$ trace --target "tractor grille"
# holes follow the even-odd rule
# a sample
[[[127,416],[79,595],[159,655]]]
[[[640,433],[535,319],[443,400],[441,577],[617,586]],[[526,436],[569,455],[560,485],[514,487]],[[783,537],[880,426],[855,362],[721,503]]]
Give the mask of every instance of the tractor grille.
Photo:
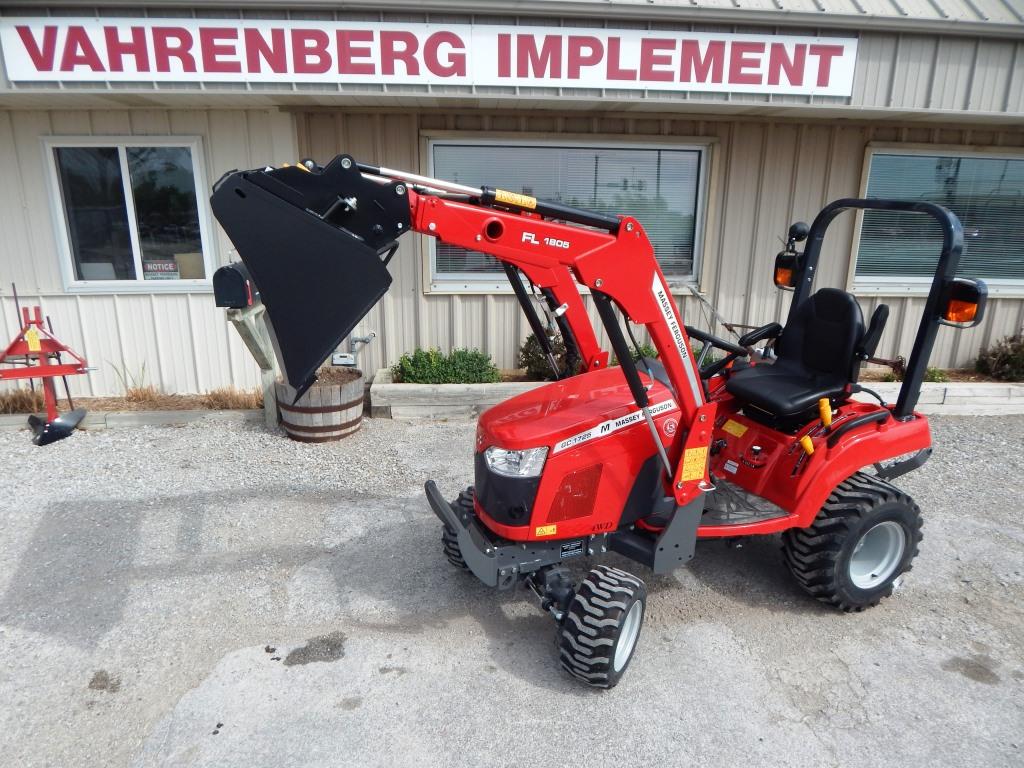
[[[592,512],[603,467],[601,463],[567,473],[561,481],[547,518],[549,524],[589,516]]]

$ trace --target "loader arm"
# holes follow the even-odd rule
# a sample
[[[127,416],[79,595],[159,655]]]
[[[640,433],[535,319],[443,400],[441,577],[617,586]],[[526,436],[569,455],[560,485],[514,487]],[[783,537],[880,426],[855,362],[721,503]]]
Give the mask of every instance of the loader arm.
[[[716,406],[706,402],[686,332],[643,226],[631,216],[613,217],[488,187],[475,188],[360,163],[342,154],[324,167],[313,165],[228,173],[215,185],[212,206],[263,295],[284,368],[293,386],[300,390],[312,383],[312,373],[386,291],[391,281],[386,269],[400,236],[410,229],[448,244],[486,253],[522,272],[534,286],[550,292],[574,338],[587,371],[607,365],[607,353],[601,350],[579,288],[588,287],[632,394],[651,426],[647,388],[633,361],[615,310],[616,306],[629,322],[645,326],[657,351],[680,409],[680,426],[667,452],[657,440],[677,504],[686,505],[708,488],[707,459]]]

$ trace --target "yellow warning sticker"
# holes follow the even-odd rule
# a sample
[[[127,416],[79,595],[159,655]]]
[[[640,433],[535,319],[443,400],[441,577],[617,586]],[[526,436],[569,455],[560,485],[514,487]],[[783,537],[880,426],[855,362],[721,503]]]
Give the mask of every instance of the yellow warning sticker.
[[[705,475],[705,470],[707,462],[708,450],[708,446],[688,449],[684,452],[683,464],[681,476],[682,481],[702,480]]]
[[[40,352],[41,350],[40,337],[38,332],[35,328],[31,328],[24,333],[24,338],[28,346],[29,352]]]
[[[742,437],[748,429],[748,427],[736,421],[730,419],[725,422],[722,428],[722,430],[736,437]]]
[[[555,535],[557,532],[557,525],[547,525],[545,526],[539,526],[535,528],[535,535],[538,537],[542,537]]]
[[[532,210],[536,208],[538,200],[534,197],[499,189],[496,189],[494,193],[496,202],[504,204]]]

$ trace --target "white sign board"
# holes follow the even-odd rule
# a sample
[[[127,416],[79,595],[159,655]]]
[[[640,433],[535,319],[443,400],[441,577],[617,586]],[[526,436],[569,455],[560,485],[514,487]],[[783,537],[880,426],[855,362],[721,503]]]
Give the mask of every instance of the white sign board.
[[[49,17],[0,19],[0,42],[10,81],[143,82],[366,83],[557,87],[567,89],[619,89],[850,96],[852,91],[858,40],[763,34],[740,34],[511,26],[213,19],[82,19]]]

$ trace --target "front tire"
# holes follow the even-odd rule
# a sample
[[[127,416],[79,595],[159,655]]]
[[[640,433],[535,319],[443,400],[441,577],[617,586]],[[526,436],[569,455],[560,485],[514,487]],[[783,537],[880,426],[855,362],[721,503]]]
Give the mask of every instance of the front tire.
[[[592,686],[606,688],[614,687],[624,674],[635,651],[645,612],[647,595],[644,583],[636,577],[619,569],[601,565],[591,570],[581,583],[558,630],[558,643],[561,666],[572,676]]]
[[[858,472],[837,486],[811,525],[804,529],[792,529],[783,533],[783,551],[789,569],[805,591],[820,601],[847,612],[858,612],[875,605],[892,593],[896,580],[911,568],[922,538],[922,520],[920,510],[910,496],[878,478]]]

